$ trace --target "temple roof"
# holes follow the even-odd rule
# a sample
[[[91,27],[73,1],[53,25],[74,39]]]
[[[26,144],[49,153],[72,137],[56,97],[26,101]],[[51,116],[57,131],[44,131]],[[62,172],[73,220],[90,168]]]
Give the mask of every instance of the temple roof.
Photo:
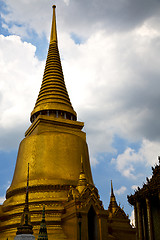
[[[137,200],[143,200],[147,197],[148,198],[155,196],[160,192],[160,157],[158,157],[159,159],[159,165],[155,165],[155,167],[152,167],[152,171],[153,175],[152,175],[151,179],[146,178],[146,183],[144,183],[142,188],[138,187],[138,188],[133,195],[127,196],[128,200],[131,205],[134,205]]]
[[[61,115],[65,114],[65,119],[67,114],[69,116],[68,118],[72,120],[76,120],[76,113],[73,108],[65,85],[63,73],[59,53],[57,39],[56,21],[55,10],[55,4],[53,7],[53,15],[51,31],[49,48],[43,78],[42,83],[38,97],[34,108],[31,114],[31,122],[33,122],[36,117],[40,114],[45,114],[50,115],[48,114],[58,111]]]

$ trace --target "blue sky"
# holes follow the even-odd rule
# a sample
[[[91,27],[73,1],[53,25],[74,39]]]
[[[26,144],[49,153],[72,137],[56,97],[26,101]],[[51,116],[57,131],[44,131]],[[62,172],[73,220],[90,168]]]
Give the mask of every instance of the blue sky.
[[[147,177],[151,177],[151,166],[157,162],[157,157],[160,153],[160,127],[159,123],[160,115],[159,105],[160,101],[160,67],[159,53],[160,49],[160,2],[155,0],[126,1],[94,0],[83,1],[69,0],[50,1],[44,0],[15,0],[8,0],[4,1],[0,0],[1,11],[0,22],[0,76],[1,80],[0,95],[1,107],[0,126],[0,178],[1,183],[0,192],[0,199],[3,200],[7,188],[12,180],[19,143],[24,137],[24,133],[30,124],[29,119],[37,97],[41,82],[48,48],[52,15],[52,5],[56,4],[58,36],[58,42],[66,84],[72,104],[78,115],[78,119],[86,124],[84,130],[86,132],[94,181],[99,190],[100,195],[105,207],[108,208],[110,193],[110,182],[112,178],[117,200],[124,208],[127,214],[131,215],[132,209],[127,202],[127,194],[133,193],[136,186],[141,186]]]

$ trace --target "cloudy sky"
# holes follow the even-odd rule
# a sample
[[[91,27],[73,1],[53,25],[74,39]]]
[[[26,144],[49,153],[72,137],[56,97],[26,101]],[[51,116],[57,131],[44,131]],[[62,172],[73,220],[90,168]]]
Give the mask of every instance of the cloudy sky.
[[[38,94],[42,79],[51,27],[52,13],[52,5],[56,3],[58,41],[65,80],[72,104],[78,115],[78,119],[85,122],[84,132],[86,132],[94,181],[99,190],[100,195],[105,207],[108,208],[110,192],[110,182],[112,178],[117,200],[124,208],[127,214],[131,215],[132,209],[127,202],[127,194],[133,193],[137,185],[141,186],[147,177],[151,176],[151,166],[155,165],[160,154],[160,72],[160,0],[90,0],[86,1],[68,0],[4,0],[0,0],[0,113],[0,201],[4,199],[6,188],[10,185],[13,175],[19,143],[24,137],[24,133],[30,125],[29,118]]]

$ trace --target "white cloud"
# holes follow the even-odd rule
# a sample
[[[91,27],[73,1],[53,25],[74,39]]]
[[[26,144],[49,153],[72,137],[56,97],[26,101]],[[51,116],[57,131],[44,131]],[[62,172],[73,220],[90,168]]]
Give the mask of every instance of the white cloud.
[[[90,148],[95,152],[116,151],[112,148],[113,136],[116,134],[133,142],[140,141],[144,138],[149,139],[151,142],[159,138],[160,128],[158,120],[160,116],[159,105],[157,104],[160,100],[159,91],[159,78],[160,74],[159,67],[159,57],[155,49],[152,45],[156,38],[154,32],[148,39],[148,35],[143,38],[137,29],[127,34],[113,35],[107,36],[105,32],[101,31],[91,36],[87,42],[78,46],[68,37],[63,35],[60,39],[66,39],[67,41],[60,41],[60,44],[63,56],[63,66],[66,83],[72,102],[80,117],[85,122],[86,126],[87,136]],[[66,49],[66,43],[68,47]]]
[[[148,165],[152,165],[157,161],[157,157],[159,153],[159,149],[160,143],[158,142],[150,142],[149,140],[143,139],[140,149],[136,152],[134,149],[128,148],[121,154],[118,155],[116,159],[112,159],[113,164],[117,165],[116,166],[116,169],[124,176],[128,178],[136,179],[138,177],[138,173],[136,172],[135,171],[135,167],[138,165],[143,164],[144,168]]]
[[[8,149],[17,147],[17,141],[19,141],[19,138],[23,136],[27,126],[29,122],[29,115],[32,110],[40,87],[44,64],[36,58],[35,53],[36,48],[32,45],[30,43],[22,42],[18,36],[13,36],[5,37],[2,35],[0,35],[0,43],[1,47],[0,52],[0,77],[1,81],[0,94],[0,109],[1,113],[0,118],[0,150]]]
[[[133,190],[137,190],[138,186],[139,185],[132,185],[131,188]]]
[[[114,190],[115,194],[120,195],[124,194],[126,192],[127,188],[124,186],[123,185],[120,189],[116,189]]]
[[[6,5],[7,13],[8,14],[2,13],[2,17],[5,21],[6,25],[6,27],[12,35],[13,34],[19,34],[20,36],[24,36],[28,35],[28,38],[31,32],[32,30],[36,31],[41,37],[43,32],[48,35],[49,25],[51,23],[52,9],[52,3],[48,1],[38,0],[40,1],[34,0],[30,1],[20,0],[16,0],[16,3],[11,0],[7,0],[5,1]]]

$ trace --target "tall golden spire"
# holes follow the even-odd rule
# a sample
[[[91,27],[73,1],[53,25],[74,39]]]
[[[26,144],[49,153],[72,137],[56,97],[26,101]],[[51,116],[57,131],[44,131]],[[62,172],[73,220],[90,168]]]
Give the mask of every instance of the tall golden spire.
[[[38,97],[34,108],[31,114],[31,123],[35,120],[38,115],[47,115],[64,118],[65,119],[76,120],[76,113],[74,110],[70,101],[68,93],[65,85],[60,58],[58,49],[57,40],[56,21],[55,10],[56,6],[54,4],[53,9],[53,15],[51,32],[50,41],[47,59],[42,83]]]

